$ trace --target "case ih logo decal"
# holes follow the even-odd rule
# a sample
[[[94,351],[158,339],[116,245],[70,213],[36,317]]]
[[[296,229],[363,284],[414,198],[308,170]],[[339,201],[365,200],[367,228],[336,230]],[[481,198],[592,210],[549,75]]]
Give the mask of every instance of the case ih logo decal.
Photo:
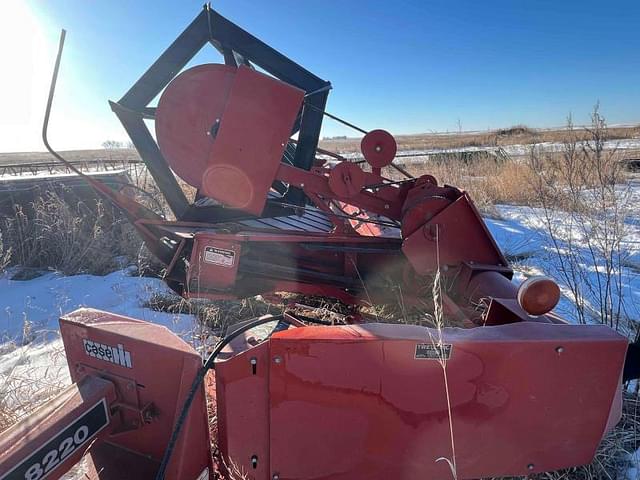
[[[122,344],[118,344],[116,347],[96,342],[87,339],[83,339],[85,352],[89,356],[105,361],[128,368],[132,368],[130,352],[125,350]]]

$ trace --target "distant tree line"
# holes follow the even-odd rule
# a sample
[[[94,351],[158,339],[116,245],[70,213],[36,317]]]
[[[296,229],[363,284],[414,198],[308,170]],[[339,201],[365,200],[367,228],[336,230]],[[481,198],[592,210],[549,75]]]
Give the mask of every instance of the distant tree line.
[[[130,148],[134,148],[132,141],[124,142],[113,140],[107,140],[102,143],[102,147],[105,149],[109,149]]]

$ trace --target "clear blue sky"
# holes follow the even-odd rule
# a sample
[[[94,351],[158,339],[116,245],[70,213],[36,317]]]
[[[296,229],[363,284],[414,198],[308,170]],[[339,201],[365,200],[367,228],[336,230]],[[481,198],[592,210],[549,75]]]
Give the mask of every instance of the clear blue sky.
[[[464,130],[502,127],[520,123],[538,127],[562,125],[570,112],[577,123],[586,123],[592,106],[597,100],[610,123],[640,123],[640,1],[476,1],[279,1],[217,0],[212,6],[231,20],[333,84],[328,110],[368,129],[385,128],[395,133],[458,130],[458,120]],[[0,90],[5,112],[0,115],[0,150],[39,150],[37,127],[41,119],[59,28],[67,28],[68,36],[51,134],[52,142],[62,148],[98,147],[105,138],[126,139],[106,100],[117,100],[200,11],[203,1],[164,1],[8,0],[10,7],[3,6],[0,58],[4,65],[19,62]],[[334,122],[326,119],[324,135],[352,134]],[[199,56],[197,61],[220,61],[213,49],[209,54]]]

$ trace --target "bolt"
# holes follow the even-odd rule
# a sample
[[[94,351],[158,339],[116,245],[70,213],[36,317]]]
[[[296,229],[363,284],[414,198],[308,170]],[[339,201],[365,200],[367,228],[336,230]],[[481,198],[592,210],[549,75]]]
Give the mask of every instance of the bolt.
[[[379,153],[380,152],[382,151],[382,147],[380,145],[376,145],[375,147],[375,151]]]
[[[275,364],[281,364],[282,362],[282,358],[279,356],[275,356],[273,360]]]
[[[560,346],[556,347],[555,351],[559,354],[563,353],[564,352],[564,348],[563,346]]]
[[[280,478],[278,473],[274,473],[272,476],[272,480],[279,480]]]
[[[257,363],[257,359],[254,357],[253,356],[250,360],[250,364],[252,365],[256,365]]]
[[[388,210],[390,208],[389,204],[385,204],[384,207],[384,208]]]
[[[304,188],[305,186],[304,182],[303,184],[302,182],[300,185],[300,188]]]
[[[529,470],[533,470],[534,469],[534,465],[535,464],[531,463],[527,465],[527,469]]]

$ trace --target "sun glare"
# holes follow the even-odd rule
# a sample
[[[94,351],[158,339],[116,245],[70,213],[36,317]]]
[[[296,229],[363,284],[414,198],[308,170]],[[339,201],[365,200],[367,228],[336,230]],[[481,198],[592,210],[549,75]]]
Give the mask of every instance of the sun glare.
[[[52,45],[47,42],[41,23],[26,2],[17,0],[11,0],[3,4],[3,14],[0,18],[0,59],[3,71],[0,77],[0,125],[2,129],[0,136],[0,151],[31,150],[37,146],[39,126],[45,101],[50,69]]]

